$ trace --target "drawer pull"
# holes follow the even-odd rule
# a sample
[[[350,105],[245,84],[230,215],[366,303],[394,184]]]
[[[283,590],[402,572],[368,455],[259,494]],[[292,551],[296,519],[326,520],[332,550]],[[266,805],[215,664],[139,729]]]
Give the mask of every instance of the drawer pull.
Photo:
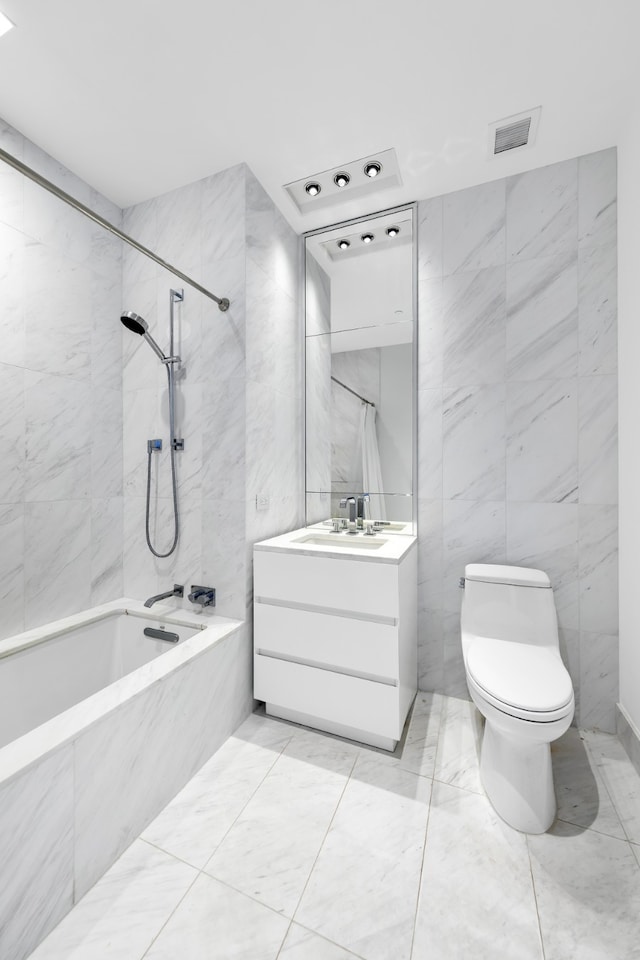
[[[283,661],[335,673],[353,677],[389,686],[397,687],[399,682],[395,679],[327,664],[309,659],[281,653],[262,648],[256,649],[256,655],[270,659]]]
[[[299,610],[349,619],[382,624],[392,626],[397,626],[399,622],[397,618],[369,614],[367,613],[334,608],[324,606],[298,602],[290,600],[284,600],[259,596],[255,596],[253,603]]]

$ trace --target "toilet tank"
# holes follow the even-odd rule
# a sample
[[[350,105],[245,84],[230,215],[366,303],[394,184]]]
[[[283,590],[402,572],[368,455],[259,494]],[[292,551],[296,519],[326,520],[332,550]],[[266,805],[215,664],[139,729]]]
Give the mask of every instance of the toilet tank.
[[[481,564],[470,564],[465,567],[464,594],[461,615],[461,627],[464,640],[471,635],[497,638],[536,645],[559,647],[556,611],[553,594],[547,574],[537,569],[510,566]]]

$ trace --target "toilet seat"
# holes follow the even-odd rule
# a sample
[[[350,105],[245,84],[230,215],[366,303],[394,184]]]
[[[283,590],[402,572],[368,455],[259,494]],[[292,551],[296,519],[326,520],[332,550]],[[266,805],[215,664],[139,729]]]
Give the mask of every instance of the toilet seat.
[[[573,709],[574,699],[571,679],[558,654],[554,649],[488,637],[476,637],[469,643],[466,661],[467,674],[478,694],[498,709],[515,717],[534,722],[552,722],[565,716]]]

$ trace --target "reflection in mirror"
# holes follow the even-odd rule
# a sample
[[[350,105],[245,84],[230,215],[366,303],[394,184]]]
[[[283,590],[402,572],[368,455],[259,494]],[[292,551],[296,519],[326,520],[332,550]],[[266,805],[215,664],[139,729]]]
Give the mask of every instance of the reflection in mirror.
[[[306,491],[307,525],[330,524],[332,518],[349,519],[350,513],[379,523],[386,532],[414,533],[413,490],[415,435],[414,410],[414,279],[413,208],[409,207],[308,235],[306,239]]]

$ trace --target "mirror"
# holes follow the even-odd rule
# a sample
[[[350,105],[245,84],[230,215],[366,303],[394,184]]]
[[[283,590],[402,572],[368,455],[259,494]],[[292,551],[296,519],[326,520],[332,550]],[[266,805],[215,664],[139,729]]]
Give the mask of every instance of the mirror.
[[[363,497],[364,518],[380,522],[385,532],[415,534],[414,495],[415,457],[415,279],[414,208],[410,206],[311,233],[305,237],[306,415],[306,525],[331,525],[332,518],[349,516],[349,498]]]

